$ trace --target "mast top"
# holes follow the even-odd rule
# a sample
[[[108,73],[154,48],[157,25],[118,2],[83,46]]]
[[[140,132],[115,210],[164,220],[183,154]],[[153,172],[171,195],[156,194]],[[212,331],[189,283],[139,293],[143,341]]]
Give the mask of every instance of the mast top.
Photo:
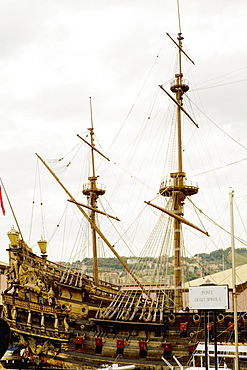
[[[91,176],[88,177],[89,183],[85,185],[84,185],[82,193],[87,196],[92,198],[93,196],[93,201],[91,198],[91,201],[96,202],[99,195],[101,195],[105,194],[105,188],[97,186],[97,182],[98,176],[96,175],[95,162],[94,154],[94,150],[96,150],[94,142],[94,133],[93,120],[92,105],[92,101],[90,96],[90,115],[91,127],[87,130],[89,130],[91,139],[90,144],[83,140],[85,142],[90,146],[91,150],[91,163],[92,171]],[[96,204],[95,202],[94,207],[91,203],[92,208],[97,208]],[[98,150],[96,151],[98,152],[102,155]],[[82,139],[79,135],[78,136]]]
[[[181,26],[180,10],[179,4],[179,0],[177,0],[177,4],[178,18],[178,23],[179,31],[179,35],[182,35]]]

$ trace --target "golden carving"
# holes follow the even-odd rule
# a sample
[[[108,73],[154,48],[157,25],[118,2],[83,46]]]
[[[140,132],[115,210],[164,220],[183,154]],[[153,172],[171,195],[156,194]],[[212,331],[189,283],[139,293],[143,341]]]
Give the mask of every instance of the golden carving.
[[[68,325],[67,320],[65,316],[63,322],[64,322],[64,326],[65,330],[67,333],[69,330],[69,323]]]
[[[10,265],[8,273],[7,272],[8,277],[8,281],[13,283],[17,283],[19,280],[19,270],[18,263],[18,259],[15,255],[10,258]]]
[[[11,312],[12,319],[15,323],[16,322],[17,312],[16,308],[13,306]]]

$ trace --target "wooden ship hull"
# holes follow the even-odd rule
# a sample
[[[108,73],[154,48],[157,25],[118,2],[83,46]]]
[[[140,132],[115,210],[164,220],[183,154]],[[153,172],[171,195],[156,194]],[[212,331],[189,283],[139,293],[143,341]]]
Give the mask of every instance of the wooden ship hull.
[[[35,255],[26,244],[18,227],[18,231],[12,229],[8,234],[10,241],[8,250],[9,256],[8,289],[3,293],[4,315],[11,328],[13,335],[12,341],[26,349],[27,356],[34,365],[50,366],[75,369],[98,367],[106,363],[133,364],[139,369],[168,369],[161,357],[167,358],[175,367],[174,356],[184,365],[188,363],[198,342],[204,340],[206,333],[211,342],[216,336],[218,342],[229,342],[234,341],[233,313],[218,312],[215,332],[213,328],[214,317],[211,311],[206,316],[201,312],[184,312],[181,253],[183,241],[182,228],[184,224],[208,235],[205,231],[197,227],[184,218],[184,201],[198,192],[198,187],[187,183],[186,174],[183,169],[181,137],[181,117],[184,113],[197,127],[197,125],[183,107],[183,96],[189,89],[189,85],[183,78],[181,60],[183,55],[182,42],[183,38],[180,30],[175,44],[178,49],[179,59],[179,70],[171,84],[171,93],[176,94],[174,99],[161,85],[160,87],[176,105],[177,113],[177,158],[176,167],[166,181],[162,181],[159,191],[160,196],[168,200],[166,208],[147,202],[149,206],[157,209],[172,221],[167,238],[173,233],[174,271],[174,283],[171,288],[169,283],[163,284],[152,280],[149,285],[142,283],[121,259],[112,245],[101,232],[96,220],[98,212],[107,215],[98,209],[97,200],[105,191],[98,186],[94,163],[95,150],[102,155],[95,147],[93,126],[89,129],[91,140],[88,144],[91,150],[92,172],[87,185],[82,192],[87,198],[87,206],[77,202],[53,173],[53,175],[74,204],[82,213],[90,225],[91,229],[94,266],[93,278],[49,261],[47,257],[45,239],[38,242],[42,256]],[[124,266],[132,279],[132,285],[124,286],[110,284],[99,279],[97,269],[97,237],[100,237]],[[239,341],[247,341],[247,323],[246,314],[241,313],[239,323]],[[163,246],[167,242],[162,238],[160,256],[164,256]],[[242,357],[241,369],[247,368]],[[44,161],[38,156],[45,166],[50,170]],[[154,250],[158,250],[156,243]]]
[[[9,324],[13,333],[13,340],[26,348],[26,355],[33,366],[37,364],[57,368],[78,368],[98,367],[106,363],[132,364],[141,369],[155,369],[168,368],[162,360],[162,356],[174,364],[174,354],[184,366],[188,363],[198,343],[204,340],[205,332],[205,318],[203,312],[196,313],[188,312],[172,312],[171,308],[165,307],[161,308],[145,307],[142,289],[134,295],[132,290],[103,282],[96,287],[92,278],[85,275],[81,277],[77,274],[47,260],[46,256],[38,257],[18,238],[18,234],[12,230],[9,236],[12,241],[9,246],[10,260],[10,266],[8,276],[10,287],[3,295],[4,311],[5,318]],[[233,313],[218,312],[217,316],[216,327],[217,342],[224,343],[234,341]],[[239,339],[244,343],[247,339],[247,315],[243,312],[239,324]],[[214,318],[212,312],[206,316],[206,328],[209,339],[213,341],[214,333],[213,326]],[[245,359],[242,359],[241,368],[245,369]],[[167,289],[166,294],[174,294],[174,291]],[[132,303],[127,306],[128,301]]]

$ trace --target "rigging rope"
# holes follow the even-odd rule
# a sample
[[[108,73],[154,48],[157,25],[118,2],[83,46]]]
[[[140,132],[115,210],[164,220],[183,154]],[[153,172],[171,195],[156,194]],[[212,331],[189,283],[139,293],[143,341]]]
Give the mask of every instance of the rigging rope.
[[[187,97],[193,105],[195,105],[200,112],[212,123],[222,132],[228,137],[232,140],[237,144],[246,150],[247,150],[247,147],[246,147],[238,141],[235,139],[225,131],[210,118],[205,113],[187,96]]]
[[[191,199],[188,199],[195,208],[209,221],[213,224],[215,225],[224,231],[228,234],[230,234],[230,231],[227,230],[220,225],[215,221],[212,219],[207,215],[193,203]],[[241,243],[247,246],[247,242],[243,240],[243,239],[236,236],[235,235],[235,239],[239,241]]]
[[[109,147],[108,152],[112,147],[116,140],[122,130],[135,106],[137,101],[139,98],[154,68],[161,52],[163,48],[166,39],[165,37],[160,48],[152,64],[142,85],[139,92],[136,97],[134,102],[131,107],[126,117],[116,135],[112,142],[112,143]]]
[[[243,159],[229,163],[219,167],[199,173],[194,176],[197,176],[204,175],[204,174],[212,172],[225,168],[229,166],[231,166],[244,161],[247,160],[247,158],[243,158]]]
[[[39,166],[38,160],[37,158],[36,167],[35,175],[34,188],[32,204],[31,214],[30,225],[29,233],[28,244],[29,245],[31,244],[32,228],[34,216],[34,207],[36,196],[36,188],[37,174]]]

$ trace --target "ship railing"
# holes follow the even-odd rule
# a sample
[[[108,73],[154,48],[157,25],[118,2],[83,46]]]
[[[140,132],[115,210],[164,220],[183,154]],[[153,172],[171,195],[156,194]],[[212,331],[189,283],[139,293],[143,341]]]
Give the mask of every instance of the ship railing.
[[[4,303],[9,304],[13,304],[13,297],[14,296],[5,294],[4,293],[3,298]]]
[[[181,187],[175,184],[174,183],[174,179],[168,178],[170,179],[164,179],[160,184],[160,188],[167,188],[174,187],[175,189],[176,185],[178,187]],[[198,183],[194,181],[190,181],[186,180],[185,182],[184,180],[184,186],[194,188],[198,188]]]
[[[229,344],[225,343],[227,344],[217,344],[217,355],[220,356],[227,358],[235,358],[235,353],[236,349],[234,344]],[[203,343],[199,343],[196,348],[194,354],[194,356],[198,356],[203,357],[205,356],[205,344]],[[239,357],[243,358],[247,358],[247,345],[238,345],[238,347]],[[212,344],[208,344],[208,355],[210,356],[214,356],[214,345]]]
[[[94,278],[91,276],[80,272],[75,269],[75,270],[68,267],[63,271],[63,274],[61,278],[60,283],[66,285],[73,285],[74,287],[79,286],[80,288],[81,280],[83,280],[94,285]],[[112,283],[100,280],[100,286],[98,290],[102,290],[101,288],[103,287],[107,289],[108,288],[112,290],[116,290],[116,293],[119,289],[118,286]]]
[[[71,269],[71,267],[65,266],[59,263],[56,263],[51,261],[45,260],[41,257],[37,256],[35,260],[33,260],[32,256],[29,256],[25,255],[25,264],[28,265],[32,266],[34,268],[38,268],[44,271],[48,275],[52,275],[54,279],[58,279],[59,280],[61,279],[63,274],[69,274],[69,279],[73,277],[76,279],[78,278],[78,275],[83,279],[90,282],[94,283],[94,278],[91,276],[78,271],[75,269]],[[108,287],[111,289],[119,290],[117,285],[109,282],[104,281],[100,281],[101,285],[107,288]]]
[[[90,191],[91,189],[91,183],[89,182],[90,183],[83,184],[83,190]],[[99,189],[105,191],[106,191],[106,186],[105,184],[97,183],[97,189]]]
[[[25,255],[25,264],[28,265],[32,266],[34,268],[39,268],[43,270],[45,270],[46,273],[51,273],[53,276],[60,275],[66,268],[60,264],[56,263],[46,260],[39,256],[35,256],[35,260],[34,261],[33,256],[29,256]]]
[[[189,81],[186,79],[182,78],[181,81],[181,83],[179,84],[177,83],[177,79],[172,79],[170,83],[170,89],[173,90],[175,88],[180,87],[184,87],[188,89],[189,89]]]
[[[16,307],[24,308],[39,312],[48,313],[55,313],[55,311],[53,307],[51,306],[44,305],[37,303],[24,300],[8,295],[4,295],[3,299],[6,304],[14,305]]]
[[[69,339],[69,333],[61,330],[57,330],[52,328],[47,328],[43,329],[37,326],[32,324],[32,326],[30,327],[26,324],[22,323],[18,323],[18,331],[20,332],[24,332],[30,335],[35,336],[39,336],[46,337],[52,339],[52,338],[57,340],[66,341],[66,343]]]
[[[48,274],[52,275],[54,279],[58,279],[59,280],[61,279],[63,274],[69,274],[71,279],[74,275],[75,279],[77,279],[78,275],[83,279],[90,282],[94,283],[94,279],[91,275],[87,275],[75,269],[68,266],[64,266],[62,263],[58,263],[47,260],[45,260],[41,257],[36,255],[34,260],[33,256],[27,255],[25,253],[25,259],[24,261],[25,265],[29,265],[33,268],[35,268],[43,270],[48,276]],[[115,289],[117,291],[119,290],[117,285],[112,283],[100,280],[100,284],[103,286],[108,287],[111,289]]]

